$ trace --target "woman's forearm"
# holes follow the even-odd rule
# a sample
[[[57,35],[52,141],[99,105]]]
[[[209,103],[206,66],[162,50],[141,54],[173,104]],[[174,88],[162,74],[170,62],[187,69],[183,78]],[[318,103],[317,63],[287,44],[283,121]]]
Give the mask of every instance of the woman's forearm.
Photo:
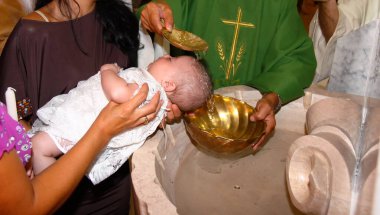
[[[111,102],[104,108],[90,128],[77,144],[67,153],[60,158],[55,164],[50,166],[33,180],[34,196],[35,207],[39,214],[45,214],[57,209],[70,195],[76,187],[89,167],[95,159],[98,154],[114,136],[128,129],[133,128],[142,124],[141,117],[152,114],[154,118],[160,106],[158,94],[153,97],[150,103],[141,108],[138,108],[141,104],[147,98],[148,88],[145,83],[141,88],[137,95],[128,102],[119,105],[115,103]]]
[[[148,89],[147,84],[143,84],[138,93],[129,101],[122,104],[118,104],[111,102],[104,108],[90,128],[82,138],[69,152],[64,155],[30,182],[23,166],[14,149],[10,152],[5,152],[0,159],[0,214],[5,214],[9,215],[16,214],[49,214],[55,211],[70,195],[76,187],[91,164],[98,154],[106,145],[112,137],[128,129],[134,128],[144,123],[145,117],[154,118],[160,108],[159,94],[154,95],[151,102],[143,107],[139,108],[142,102],[146,100]]]
[[[37,177],[32,182],[34,189],[34,198],[35,206],[43,215],[46,212],[53,212],[49,210],[44,210],[49,208],[56,209],[69,197],[86,173],[88,168],[101,150],[108,142],[111,139],[105,135],[97,126],[92,126],[90,129],[74,147],[57,161],[54,165],[52,165],[45,171],[44,171]],[[55,181],[57,183],[51,183]]]
[[[83,138],[66,154],[56,161],[57,162],[49,167],[39,175],[34,178],[31,184],[27,177],[25,171],[14,150],[10,153],[5,153],[0,162],[0,179],[2,183],[0,187],[2,191],[0,195],[0,202],[5,203],[0,209],[0,214],[49,214],[53,212],[68,198],[82,179],[88,168],[97,155],[110,139],[109,135],[105,135],[98,123],[92,126]],[[2,168],[2,165],[8,165],[8,168]]]

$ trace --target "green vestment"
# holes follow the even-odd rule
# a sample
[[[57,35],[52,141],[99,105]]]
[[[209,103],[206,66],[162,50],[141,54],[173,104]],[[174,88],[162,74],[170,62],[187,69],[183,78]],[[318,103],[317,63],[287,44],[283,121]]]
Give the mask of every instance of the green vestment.
[[[165,0],[171,6],[174,16],[175,27],[194,33],[207,41],[209,48],[204,57],[207,63],[215,88],[234,85],[246,85],[256,88],[262,93],[275,92],[280,95],[282,102],[286,103],[303,95],[303,89],[308,87],[313,79],[316,63],[312,43],[308,37],[297,11],[296,0]]]

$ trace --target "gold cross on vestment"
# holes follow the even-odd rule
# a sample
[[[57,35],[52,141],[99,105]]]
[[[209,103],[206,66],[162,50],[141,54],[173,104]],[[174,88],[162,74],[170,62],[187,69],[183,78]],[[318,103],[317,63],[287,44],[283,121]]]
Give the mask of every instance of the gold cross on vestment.
[[[238,7],[238,10],[236,20],[230,20],[222,19],[222,22],[228,25],[233,25],[235,26],[233,39],[231,49],[228,65],[226,72],[226,79],[228,80],[230,75],[233,64],[233,60],[235,56],[236,48],[237,43],[240,29],[240,27],[255,28],[255,25],[251,23],[241,22],[242,16],[242,12],[240,7]]]

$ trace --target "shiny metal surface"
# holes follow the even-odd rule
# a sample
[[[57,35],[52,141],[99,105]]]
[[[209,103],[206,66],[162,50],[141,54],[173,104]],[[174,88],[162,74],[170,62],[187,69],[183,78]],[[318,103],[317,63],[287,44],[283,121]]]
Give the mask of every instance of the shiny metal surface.
[[[204,40],[197,36],[189,32],[182,30],[174,28],[173,27],[172,32],[170,32],[164,28],[162,30],[162,35],[173,45],[178,48],[189,51],[196,51],[194,52],[206,51],[208,48],[208,44]]]
[[[241,157],[246,155],[252,153],[251,145],[255,143],[263,134],[265,127],[264,121],[252,122],[249,120],[249,116],[254,113],[255,109],[244,102],[234,98],[214,94],[207,104],[195,111],[194,114],[185,114],[184,118],[187,132],[195,145],[200,149],[213,155],[224,157]]]

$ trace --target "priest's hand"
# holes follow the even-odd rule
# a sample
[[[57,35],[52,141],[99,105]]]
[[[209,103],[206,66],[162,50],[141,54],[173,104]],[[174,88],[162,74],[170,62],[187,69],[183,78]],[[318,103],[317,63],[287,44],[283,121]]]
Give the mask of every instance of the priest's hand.
[[[157,33],[161,35],[162,28],[164,27],[168,30],[170,31],[172,30],[173,22],[173,18],[172,11],[170,7],[167,3],[162,2],[158,3],[154,2],[151,2],[146,5],[141,14],[141,20],[142,26],[146,29],[151,32]]]
[[[268,93],[270,94],[265,94],[257,103],[256,108],[256,112],[252,115],[250,116],[250,120],[253,121],[258,121],[263,120],[266,124],[265,130],[264,133],[257,143],[253,145],[253,150],[256,151],[260,149],[264,143],[269,134],[273,131],[276,125],[275,115],[276,111],[277,108],[281,101],[279,99],[278,95],[275,93]]]

